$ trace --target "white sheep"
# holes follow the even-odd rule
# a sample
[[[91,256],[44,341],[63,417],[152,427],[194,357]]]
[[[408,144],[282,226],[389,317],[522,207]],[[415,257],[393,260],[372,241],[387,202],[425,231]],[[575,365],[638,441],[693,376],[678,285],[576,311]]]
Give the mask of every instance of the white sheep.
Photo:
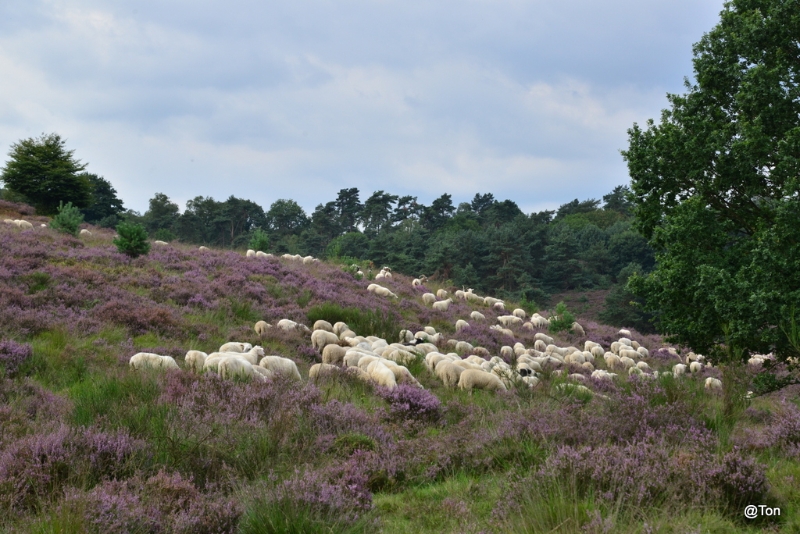
[[[619,356],[611,352],[607,352],[604,354],[604,358],[606,365],[609,369],[613,370],[623,367]]]
[[[458,319],[455,324],[456,331],[459,331],[470,326],[469,323],[464,320]]]
[[[432,293],[424,293],[421,297],[425,305],[432,305],[435,301],[436,303],[436,295]]]
[[[251,257],[255,257],[256,255],[256,251],[252,249],[248,249],[246,252],[246,257],[250,258]]]
[[[248,343],[238,342],[229,342],[224,344],[216,351],[222,353],[227,352],[231,352],[240,353],[248,351],[252,348],[252,345]]]
[[[253,367],[251,363],[235,356],[231,358],[225,358],[220,361],[217,368],[219,376],[224,379],[231,379],[235,377],[252,377],[254,373]]]
[[[414,287],[421,286],[422,284],[421,280],[417,278],[416,278],[412,280],[412,287]]]
[[[265,321],[261,320],[255,324],[254,329],[259,336],[263,338],[267,333],[269,328],[271,328],[271,325]]]
[[[374,293],[380,296],[387,297],[396,298],[400,298],[390,290],[388,288],[380,286],[378,286],[374,289]]]
[[[20,220],[16,223],[19,228],[24,229],[32,229],[33,225],[29,222],[24,220]],[[83,233],[84,229],[80,232]]]
[[[682,375],[685,375],[687,366],[683,364],[675,364],[672,369],[674,377],[678,377]]]
[[[317,381],[320,378],[328,374],[336,373],[339,369],[339,367],[325,363],[319,363],[312,366],[309,370],[309,380],[313,382]]]
[[[154,243],[155,245],[162,246],[167,246],[168,244],[167,242],[160,240],[155,240]]]
[[[461,375],[464,371],[464,368],[451,362],[446,361],[440,363],[436,368],[435,373],[437,377],[442,381],[445,387],[454,388],[458,386],[459,380]]]
[[[335,334],[326,330],[314,330],[311,335],[311,340],[312,346],[322,352],[325,346],[338,344],[340,340]]]
[[[492,373],[480,370],[470,369],[462,372],[459,378],[458,387],[463,390],[481,389],[492,390],[507,390],[507,388],[500,379],[499,377]]]
[[[521,308],[517,308],[512,311],[512,315],[518,317],[523,320],[526,319],[527,315],[525,311]]]
[[[296,322],[289,319],[281,319],[276,326],[284,331],[301,330],[308,333],[310,332],[310,329],[304,325]]]
[[[438,311],[447,311],[449,307],[449,305],[453,302],[451,298],[448,298],[448,299],[432,303],[432,308]]]
[[[533,336],[535,340],[542,340],[545,344],[550,345],[554,344],[554,339],[551,337],[543,333],[537,333]]]
[[[327,364],[331,364],[338,365],[342,364],[345,356],[348,350],[338,345],[326,345],[322,351],[322,362]]]
[[[334,332],[333,327],[329,322],[321,319],[316,321],[315,322],[313,326],[313,330],[325,330],[329,332]]]
[[[202,252],[210,251],[209,250],[209,248],[204,246],[200,246],[198,250]]]
[[[443,289],[439,289],[436,293],[437,298],[442,299],[444,299],[448,297],[448,293],[447,291]]]
[[[502,324],[506,327],[513,326],[517,326],[522,324],[522,319],[513,315],[506,315],[502,316],[498,316],[497,321]]]
[[[128,363],[133,369],[137,370],[145,368],[164,369],[179,369],[179,367],[173,358],[169,356],[164,356],[152,353],[147,353],[141,352],[132,356]]]
[[[395,374],[385,364],[380,361],[373,361],[368,368],[367,372],[372,380],[380,385],[391,389],[395,389],[397,385]]]
[[[707,377],[704,385],[705,389],[709,390],[713,390],[722,391],[722,383],[719,379],[712,377]]]
[[[485,321],[486,317],[481,313],[477,311],[474,311],[470,313],[470,318],[477,321]]]
[[[257,258],[262,259],[269,258],[273,257],[272,254],[267,253],[263,253],[265,252],[258,250],[260,251],[256,251],[255,256]]]
[[[189,369],[199,373],[202,372],[203,367],[206,359],[208,355],[204,352],[195,350],[189,350],[186,354],[184,360],[186,365]]]
[[[702,370],[703,366],[702,362],[694,361],[689,364],[689,371],[692,373],[696,373]]]
[[[279,356],[270,355],[262,358],[258,365],[272,371],[277,374],[281,374],[301,380],[301,376],[294,361],[290,359]]]
[[[631,337],[631,333],[629,330],[625,329],[620,329],[618,333],[619,333],[620,336],[623,336],[629,338]]]
[[[582,337],[586,335],[585,331],[581,325],[577,322],[573,322],[571,329],[572,333],[574,334]]]
[[[649,352],[647,348],[641,346],[636,349],[642,357],[649,357]]]

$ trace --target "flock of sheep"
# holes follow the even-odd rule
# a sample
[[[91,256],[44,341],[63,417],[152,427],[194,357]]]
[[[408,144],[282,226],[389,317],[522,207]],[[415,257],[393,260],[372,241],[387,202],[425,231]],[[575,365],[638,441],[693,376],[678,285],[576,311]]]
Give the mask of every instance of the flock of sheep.
[[[411,362],[424,361],[427,370],[447,387],[464,389],[506,390],[516,387],[537,387],[546,371],[553,376],[563,376],[569,366],[582,368],[583,372],[577,372],[564,376],[568,382],[556,387],[591,392],[583,383],[588,381],[587,375],[600,380],[612,380],[621,373],[657,379],[659,371],[651,369],[646,360],[650,351],[631,338],[630,330],[619,330],[620,338],[606,349],[598,343],[586,340],[582,350],[573,346],[559,347],[553,338],[542,332],[535,333],[533,346],[527,347],[521,343],[502,347],[499,354],[493,355],[484,347],[475,347],[466,341],[450,338],[428,326],[419,332],[401,331],[399,340],[393,342],[374,336],[360,336],[343,322],[316,321],[312,328],[288,319],[282,319],[274,327],[264,321],[257,322],[253,329],[264,339],[273,328],[289,331],[298,330],[310,336],[311,345],[320,353],[321,361],[310,368],[308,378],[313,381],[323,375],[344,370],[362,379],[391,389],[402,383],[423,387],[409,369]],[[243,377],[264,381],[278,373],[300,381],[301,375],[294,360],[274,355],[265,355],[262,347],[240,342],[229,342],[210,354],[195,350],[188,351],[185,357],[185,367],[196,372],[214,372],[223,378]],[[497,325],[489,327],[513,337],[513,327],[535,330],[548,328],[551,320],[535,312],[529,318],[524,309],[516,308],[509,314],[497,316]],[[137,353],[130,360],[130,366],[136,369],[146,368],[180,368],[172,357],[148,353]],[[464,301],[490,307],[499,312],[505,311],[505,301],[491,297],[481,297],[469,289],[455,291],[453,296]],[[707,365],[703,356],[689,353],[684,362],[672,366],[671,374],[676,377],[701,371]],[[446,290],[440,289],[435,293],[423,293],[422,302],[436,310],[446,311],[454,301]],[[380,296],[400,298],[388,288],[372,283],[366,289]],[[283,254],[282,259],[306,264],[318,262],[317,258]],[[707,377],[705,389],[719,390],[723,387],[719,378]],[[485,322],[487,317],[476,309],[469,314],[470,321]],[[375,280],[392,279],[391,268],[383,267]],[[455,336],[470,324],[465,319],[458,319],[455,324]],[[260,251],[248,250],[247,257],[275,258]],[[574,334],[585,336],[584,328],[575,321],[571,329]],[[424,276],[411,281],[413,286],[421,286]],[[750,363],[755,366],[764,360],[754,357]],[[679,358],[675,349],[669,348],[670,352]]]
[[[13,219],[4,219],[3,223],[14,225],[22,229],[32,229],[34,228],[33,224],[28,221],[19,219],[11,220]],[[89,230],[85,229],[81,229],[78,235],[85,236],[92,236],[92,234]],[[47,224],[42,223],[39,227],[47,227]]]

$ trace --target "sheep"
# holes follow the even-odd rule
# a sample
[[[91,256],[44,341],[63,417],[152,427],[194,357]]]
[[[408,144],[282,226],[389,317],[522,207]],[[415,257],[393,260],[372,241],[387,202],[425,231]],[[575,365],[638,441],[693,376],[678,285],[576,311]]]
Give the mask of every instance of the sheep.
[[[635,366],[628,368],[628,372],[629,376],[638,375],[642,375],[643,373],[642,369],[636,366]]]
[[[649,357],[649,352],[647,348],[641,346],[636,349],[642,357]]]
[[[673,372],[673,376],[677,378],[678,377],[685,374],[687,365],[682,364],[678,364],[674,365],[672,370]]]
[[[465,294],[466,299],[470,302],[477,303],[483,303],[484,299],[470,291]]]
[[[165,369],[179,369],[179,367],[173,358],[169,356],[164,356],[152,353],[147,353],[141,352],[132,356],[129,361],[129,365],[135,370],[146,368]]]
[[[722,383],[719,379],[712,377],[707,377],[705,381],[704,387],[708,390],[712,390],[721,391],[722,389]]]
[[[625,329],[620,329],[618,333],[621,337],[622,336],[629,338],[631,337],[631,333],[629,330]]]
[[[435,375],[441,380],[445,387],[454,388],[458,386],[459,380],[461,375],[465,369],[460,366],[450,362],[441,362],[436,368]]]
[[[189,369],[199,373],[202,372],[203,366],[208,355],[204,352],[195,350],[189,350],[186,354],[184,360],[185,364]]]
[[[547,346],[543,340],[539,339],[537,339],[534,343],[534,350],[541,351],[539,352],[543,352],[545,351]]]
[[[631,339],[623,337],[619,339],[618,342],[623,345],[627,345],[629,347],[633,346],[632,345]]]
[[[155,245],[162,246],[167,246],[168,244],[167,242],[160,240],[155,240],[154,243]]]
[[[619,356],[611,352],[606,352],[604,355],[604,359],[608,368],[612,370],[623,367]]]
[[[266,379],[274,377],[275,373],[270,370],[257,365],[251,367],[254,372],[253,377],[261,377],[261,380],[266,381]]]
[[[456,344],[455,348],[457,352],[465,353],[470,352],[474,349],[473,345],[465,341],[458,341]]]
[[[512,315],[518,317],[523,320],[527,318],[527,314],[524,310],[520,308],[517,308],[512,311]]]
[[[484,297],[483,301],[485,305],[490,306],[490,307],[499,302],[502,302],[502,300],[487,296],[488,297]]]
[[[643,361],[639,361],[641,362],[637,362],[636,365],[640,370],[645,371],[649,371],[650,369],[649,365],[645,362]]]
[[[633,340],[631,342],[631,346],[634,350],[638,350],[640,347],[641,346],[637,341]]]
[[[620,356],[620,362],[625,369],[628,369],[636,366],[636,362],[632,359],[626,356],[622,356],[621,358]]]
[[[544,344],[550,345],[554,344],[554,339],[551,337],[543,333],[538,333],[534,335],[534,339],[537,340],[541,340],[546,343]]]
[[[324,330],[314,330],[311,335],[311,342],[313,347],[318,349],[321,354],[326,345],[331,345],[338,344],[340,340],[334,333]]]
[[[460,319],[456,321],[455,326],[456,331],[459,331],[470,326],[469,323],[468,323],[464,320]]]
[[[290,359],[272,355],[270,356],[266,356],[261,359],[258,365],[272,371],[277,374],[281,374],[301,380],[301,376],[294,361]]]
[[[395,389],[397,385],[395,374],[383,363],[380,361],[374,361],[369,365],[367,372],[369,375],[370,379],[381,385],[390,389]]]
[[[272,254],[267,253],[263,253],[265,252],[258,250],[260,251],[256,251],[255,256],[257,258],[262,259],[269,258],[273,257]]]
[[[399,297],[387,288],[381,286],[377,286],[374,291],[376,295],[384,297],[399,298]]]
[[[258,358],[264,356],[264,352],[263,348],[259,346],[255,346],[246,351],[241,352],[235,351],[228,351],[230,352],[221,351],[209,354],[208,358],[220,356],[224,357],[233,356],[240,358],[248,362],[252,365],[256,365]]]
[[[411,352],[401,349],[395,349],[388,351],[384,353],[383,357],[389,360],[394,361],[403,365],[407,365],[417,360],[417,356]]]
[[[234,357],[232,358],[225,358],[220,361],[217,368],[219,376],[224,379],[230,379],[236,376],[243,377],[252,377],[254,373],[252,364],[238,357]]]
[[[356,333],[351,330],[348,330],[350,329],[342,331],[339,335],[339,339],[344,341],[348,338],[356,338]],[[356,342],[358,343],[361,341],[359,340]]]
[[[329,322],[321,319],[314,322],[313,330],[324,330],[330,332],[334,332],[333,327]]]
[[[507,390],[506,386],[496,375],[480,370],[470,369],[462,372],[459,378],[458,387],[463,390],[481,389],[492,390]]]
[[[22,229],[32,229],[33,225],[29,222],[24,220],[20,220],[17,222],[17,226]],[[81,234],[83,235],[83,232],[86,230],[81,230]]]
[[[447,311],[449,307],[449,305],[453,302],[452,299],[448,298],[448,299],[432,303],[432,308],[438,311]]]
[[[437,298],[442,299],[444,299],[448,297],[448,293],[447,291],[443,289],[439,289],[436,293]]]
[[[315,382],[323,376],[333,373],[337,372],[339,367],[325,363],[318,363],[309,368],[309,381]]]
[[[216,351],[222,353],[226,352],[230,352],[241,353],[249,350],[253,347],[249,343],[235,342],[229,342],[224,344]]]
[[[246,257],[250,258],[251,257],[255,257],[256,255],[256,251],[252,249],[248,249],[246,252]]]
[[[481,313],[477,311],[474,311],[470,313],[470,318],[476,321],[485,321],[486,317]]]
[[[322,362],[327,364],[331,364],[338,365],[342,364],[345,356],[348,350],[338,345],[326,345],[322,351]]]
[[[209,250],[209,248],[204,246],[200,246],[198,250],[202,252],[210,251]]]
[[[422,284],[421,280],[417,278],[416,278],[412,280],[412,287],[414,287],[421,286]]]
[[[691,373],[695,373],[701,371],[703,367],[703,363],[696,361],[694,361],[689,364],[689,369]]]
[[[304,325],[296,322],[289,319],[281,319],[276,326],[281,329],[285,331],[290,331],[298,329],[306,332],[310,332],[310,329]]]
[[[346,330],[349,330],[349,326],[345,323],[340,321],[340,322],[335,323],[333,326],[332,332],[338,335],[342,332]]]
[[[639,352],[638,351],[621,348],[617,354],[621,357],[627,357],[632,359],[637,358],[641,356]]]
[[[311,264],[315,262],[315,258],[311,256],[307,256],[303,258],[303,264],[307,264],[305,265]]]
[[[454,296],[459,299],[464,300],[466,299],[466,293],[462,290],[458,290],[454,292]]]
[[[255,332],[262,338],[266,335],[269,328],[271,328],[270,324],[262,320],[256,323],[254,327]]]
[[[414,341],[414,335],[411,331],[407,330],[401,330],[399,336],[399,341],[407,343],[410,343]]]
[[[425,293],[422,295],[422,299],[425,305],[431,305],[436,301],[436,297],[437,296],[432,293]]]
[[[581,325],[577,322],[573,322],[572,327],[571,325],[571,330],[573,334],[583,337],[586,336],[585,331]]]

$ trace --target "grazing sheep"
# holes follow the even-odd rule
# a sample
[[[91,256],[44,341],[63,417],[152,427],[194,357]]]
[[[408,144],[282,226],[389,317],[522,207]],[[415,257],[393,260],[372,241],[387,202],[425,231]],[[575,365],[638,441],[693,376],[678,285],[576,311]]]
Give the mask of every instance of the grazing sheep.
[[[464,371],[464,368],[451,362],[442,362],[436,367],[435,374],[441,380],[445,387],[454,388],[458,386],[459,380],[461,375]]]
[[[160,240],[155,240],[154,243],[155,245],[162,246],[167,246],[168,244],[167,242]]]
[[[250,258],[251,257],[255,257],[256,255],[256,251],[252,249],[248,249],[246,252],[246,257]]]
[[[629,346],[630,348],[632,345],[631,339],[623,337],[618,340],[620,344]]]
[[[706,390],[711,390],[722,391],[722,383],[719,379],[712,377],[707,377],[704,385]]]
[[[637,362],[636,365],[640,370],[645,371],[649,371],[650,369],[649,365],[645,362],[643,361],[639,361],[641,362]]]
[[[316,321],[315,322],[313,326],[313,330],[324,330],[330,332],[334,332],[333,327],[328,321],[322,320],[321,319]]]
[[[289,377],[292,377],[298,380],[301,380],[301,376],[294,361],[290,359],[272,355],[270,356],[266,356],[262,358],[258,365],[272,371],[277,374],[283,374]]]
[[[312,366],[309,370],[309,381],[315,382],[323,376],[333,373],[337,372],[340,368],[334,365],[323,363],[319,363]]]
[[[523,320],[527,318],[527,314],[524,310],[520,308],[517,308],[512,311],[512,315],[518,317]]]
[[[422,295],[422,299],[425,305],[431,305],[436,301],[436,297],[437,296],[432,293],[425,293]]]
[[[641,346],[636,349],[642,357],[649,357],[649,350],[644,347]]]
[[[227,352],[243,353],[250,350],[253,346],[248,343],[238,342],[229,342],[224,344],[216,351],[222,353]]]
[[[619,333],[619,335],[629,338],[631,337],[631,333],[629,330],[625,329],[620,329],[618,333]]]
[[[458,319],[455,324],[456,331],[459,331],[470,326],[469,323],[468,323],[464,320]]]
[[[289,319],[281,319],[276,326],[281,329],[285,331],[302,330],[308,333],[310,329],[304,325],[296,322]]]
[[[574,321],[571,327],[571,330],[573,334],[583,337],[586,335],[584,330],[582,326],[578,323]]]
[[[273,378],[275,374],[270,370],[257,365],[251,366],[254,372],[253,377],[260,377],[265,381],[270,378]]]
[[[673,374],[676,378],[686,373],[686,368],[687,366],[683,364],[677,364],[673,366]]]
[[[634,350],[638,350],[640,347],[641,346],[637,341],[633,340],[631,342],[631,346]]]
[[[449,307],[449,305],[453,302],[452,299],[448,298],[448,299],[432,303],[432,308],[438,311],[447,311]]]
[[[456,343],[455,350],[458,352],[467,353],[473,351],[474,348],[473,345],[465,341],[459,341]]]
[[[217,368],[219,376],[224,379],[231,379],[235,377],[252,377],[254,373],[252,364],[238,357],[231,358],[225,358],[220,361]]]
[[[691,373],[696,373],[702,370],[703,366],[702,362],[694,361],[689,364],[689,369]]]
[[[209,248],[204,246],[200,246],[198,250],[202,252],[210,251],[209,250]]]
[[[481,313],[477,311],[474,311],[470,313],[470,318],[476,321],[485,321],[486,317]]]
[[[459,378],[458,387],[463,390],[481,389],[490,390],[507,390],[507,388],[500,379],[499,377],[492,373],[481,370],[470,369],[462,372]]]
[[[550,345],[554,344],[554,339],[551,337],[543,333],[537,333],[533,336],[535,340],[542,340],[545,344]]]
[[[627,357],[633,359],[637,358],[641,356],[639,352],[637,351],[624,348],[621,348],[617,354],[621,357]]]
[[[20,220],[17,222],[17,226],[22,229],[32,229],[33,225],[29,222],[24,220]],[[87,230],[81,230],[81,235],[86,235],[82,233]],[[88,234],[91,235],[91,233]]]
[[[255,346],[244,352],[232,351],[228,352],[220,351],[209,355],[209,358],[217,355],[238,357],[247,361],[252,365],[256,365],[259,358],[264,356],[264,352],[263,348],[259,346]]]
[[[613,370],[623,367],[619,356],[611,352],[607,352],[604,354],[604,358],[606,365],[609,369]]]
[[[389,289],[382,286],[377,286],[373,291],[376,295],[384,297],[399,298],[399,297],[390,290]]]
[[[262,320],[256,323],[254,327],[255,332],[261,337],[265,337],[267,333],[269,328],[271,328],[270,324]]]
[[[421,280],[417,278],[416,278],[412,280],[412,287],[414,287],[421,286],[422,284]]]
[[[326,345],[335,345],[339,343],[340,339],[333,333],[326,330],[314,330],[311,335],[311,342],[313,347],[318,349],[321,354]]]
[[[395,389],[397,385],[395,374],[385,364],[380,361],[373,361],[368,368],[367,372],[371,380],[374,381],[380,385],[391,389]]]
[[[348,350],[338,345],[326,345],[322,351],[322,362],[328,364],[341,365]]]
[[[208,355],[201,351],[193,350],[189,350],[186,354],[184,359],[185,365],[191,370],[197,372],[202,372],[203,367],[206,359]]]
[[[146,368],[163,369],[179,369],[179,367],[173,358],[169,356],[164,356],[152,353],[148,353],[140,352],[131,357],[128,364],[135,370]]]
[[[255,256],[260,259],[269,258],[273,257],[272,254],[267,253],[263,253],[265,252],[258,250],[260,251],[256,251]]]
[[[443,289],[439,289],[436,293],[437,298],[442,299],[444,299],[448,297],[448,293],[447,291]]]

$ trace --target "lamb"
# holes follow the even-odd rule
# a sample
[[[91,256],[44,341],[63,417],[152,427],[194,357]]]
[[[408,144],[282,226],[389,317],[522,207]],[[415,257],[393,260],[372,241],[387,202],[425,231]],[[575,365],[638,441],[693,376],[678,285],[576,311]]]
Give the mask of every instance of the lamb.
[[[272,326],[266,322],[262,320],[256,323],[254,327],[255,332],[261,337],[265,337],[269,328]]]
[[[277,374],[281,374],[301,380],[301,376],[294,361],[290,359],[272,355],[273,356],[266,356],[259,361],[259,366],[263,367],[272,371]]]
[[[189,369],[199,373],[202,372],[203,367],[206,359],[208,355],[201,351],[193,350],[189,350],[186,354],[184,360],[186,365]]]
[[[452,299],[448,298],[448,299],[432,303],[432,308],[438,311],[447,311],[449,307],[449,305],[453,302]]]
[[[474,311],[470,313],[470,318],[477,321],[485,321],[486,317],[481,313],[477,311]]]
[[[722,383],[719,379],[712,377],[707,377],[705,381],[704,387],[708,390],[712,390],[721,391],[722,389]]]
[[[423,303],[427,305],[431,305],[436,302],[436,296],[432,293],[424,293],[422,296]]]
[[[444,299],[448,297],[448,293],[447,291],[443,289],[439,289],[436,293],[437,298],[442,299]]]
[[[459,378],[458,387],[463,390],[481,389],[490,390],[507,390],[506,386],[502,382],[499,377],[491,373],[480,370],[469,369],[462,372]]]
[[[338,344],[340,340],[334,333],[324,330],[314,330],[311,335],[311,342],[313,347],[318,349],[321,354],[325,346]]]

